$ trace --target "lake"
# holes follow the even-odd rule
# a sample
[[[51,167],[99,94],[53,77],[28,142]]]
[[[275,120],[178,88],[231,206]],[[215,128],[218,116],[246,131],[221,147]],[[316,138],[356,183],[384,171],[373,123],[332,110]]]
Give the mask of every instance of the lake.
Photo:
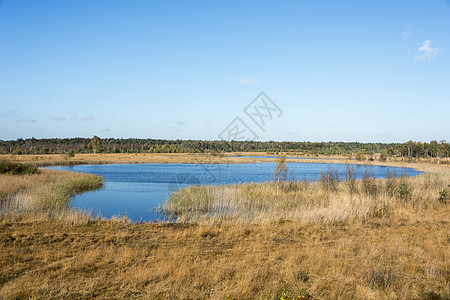
[[[104,177],[105,183],[101,189],[77,195],[71,201],[72,207],[91,212],[95,216],[99,214],[106,218],[125,215],[133,221],[155,221],[164,219],[163,215],[159,214],[156,209],[176,189],[192,184],[227,184],[251,182],[262,182],[272,180],[274,168],[277,163],[271,162],[264,163],[230,164],[122,164],[62,166],[48,167],[46,169],[63,170],[96,174]],[[326,171],[329,166],[338,171],[342,180],[345,176],[345,164],[305,163],[287,163],[289,176],[300,180],[305,179],[313,181],[318,180],[321,171]],[[383,166],[370,166],[370,171],[376,178],[385,177],[388,168]],[[410,168],[405,169],[390,167],[391,172],[396,172],[399,176],[402,170],[408,176],[414,176],[422,173]],[[361,165],[354,165],[357,177],[361,178],[365,168]]]

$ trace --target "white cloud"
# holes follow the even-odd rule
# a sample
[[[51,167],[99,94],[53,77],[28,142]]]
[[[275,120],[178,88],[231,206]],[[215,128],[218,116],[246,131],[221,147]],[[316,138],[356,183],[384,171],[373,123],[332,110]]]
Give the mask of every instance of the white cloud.
[[[411,34],[413,25],[407,25],[405,30],[401,32],[402,40],[406,42],[407,41],[410,34]]]
[[[17,122],[25,122],[36,123],[36,120],[30,117],[19,117],[17,120]]]
[[[272,99],[270,100],[276,100],[274,101],[278,100],[281,100],[281,97],[277,96],[279,95],[273,94],[272,94],[270,98]]]
[[[253,85],[257,83],[257,79],[253,78],[248,78],[247,76],[243,76],[236,79],[238,80],[240,84],[245,85]]]
[[[94,120],[94,119],[92,115],[88,115],[80,119],[80,121],[90,121]]]
[[[74,121],[79,121],[83,122],[86,121],[90,121],[94,120],[93,116],[91,115],[90,114],[85,116],[81,118],[79,118],[77,114],[73,114],[71,120]]]
[[[50,118],[54,121],[65,121],[66,119],[67,118],[61,115],[56,115],[58,116],[50,116]]]
[[[415,60],[417,62],[422,62],[429,61],[435,57],[440,51],[439,47],[434,47],[434,48],[430,45],[433,43],[429,40],[425,40],[422,44],[417,50],[418,53]]]
[[[101,128],[101,132],[109,132],[112,131],[108,128]]]

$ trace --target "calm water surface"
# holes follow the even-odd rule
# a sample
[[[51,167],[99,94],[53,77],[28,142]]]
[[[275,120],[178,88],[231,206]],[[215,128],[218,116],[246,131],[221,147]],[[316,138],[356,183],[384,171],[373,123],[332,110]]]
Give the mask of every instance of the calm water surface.
[[[96,174],[104,177],[105,181],[104,187],[96,191],[87,192],[76,196],[72,199],[72,206],[86,211],[91,211],[94,216],[99,213],[106,218],[114,216],[126,216],[134,221],[156,221],[165,218],[155,210],[175,189],[192,184],[225,184],[268,181],[273,179],[273,173],[276,163],[268,162],[266,163],[232,164],[201,165],[197,164],[124,164],[64,166],[48,167],[48,169],[63,170]],[[288,163],[288,173],[297,179],[318,180],[321,171],[326,170],[330,164],[302,163]],[[370,166],[370,171],[377,178],[386,176],[387,167],[379,166]],[[337,169],[342,179],[345,175],[345,164],[331,164],[332,169]],[[358,165],[354,165],[357,177],[361,178],[365,167]],[[417,175],[421,173],[413,169],[403,169],[407,176]],[[391,167],[390,170],[400,174],[401,169]]]

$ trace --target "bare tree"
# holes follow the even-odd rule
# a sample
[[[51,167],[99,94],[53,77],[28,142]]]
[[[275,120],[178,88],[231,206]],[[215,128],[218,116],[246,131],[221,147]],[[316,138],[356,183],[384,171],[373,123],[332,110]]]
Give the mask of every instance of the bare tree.
[[[274,181],[276,182],[277,190],[277,196],[278,194],[279,184],[281,180],[283,182],[287,180],[287,169],[286,158],[285,156],[281,156],[278,159],[276,167],[275,165],[274,176]]]

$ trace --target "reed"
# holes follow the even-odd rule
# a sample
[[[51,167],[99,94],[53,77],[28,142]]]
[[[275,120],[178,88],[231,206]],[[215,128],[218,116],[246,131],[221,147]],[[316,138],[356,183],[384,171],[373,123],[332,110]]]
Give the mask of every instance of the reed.
[[[112,220],[93,219],[90,215],[64,208],[71,194],[96,186],[102,181],[93,175],[43,170],[40,174],[16,176],[0,174],[0,190],[2,203],[9,203],[0,215],[0,299],[94,298],[159,299],[415,299],[450,299],[450,262],[449,241],[450,207],[445,190],[450,182],[450,168],[446,166],[420,165],[419,169],[427,173],[409,179],[391,175],[386,179],[367,178],[366,189],[362,180],[350,183],[341,180],[333,190],[320,182],[290,181],[284,183],[278,194],[273,183],[251,184],[214,187],[197,186],[182,190],[166,203],[168,210],[187,223],[133,224],[124,219]],[[370,193],[372,185],[376,185],[376,193]],[[54,200],[51,205],[45,198]]]
[[[435,172],[435,168],[431,166],[426,169],[432,172],[409,178],[392,176],[392,172],[388,171],[385,179],[374,179],[367,167],[362,180],[355,180],[351,175],[349,180],[340,181],[332,169],[322,173],[319,181],[307,184],[303,181],[291,181],[281,182],[280,193],[277,192],[277,184],[273,182],[253,183],[238,185],[208,186],[190,186],[175,192],[170,197],[164,204],[162,208],[165,213],[174,220],[184,223],[205,224],[228,222],[247,224],[268,224],[281,221],[292,221],[302,223],[346,222],[352,219],[364,219],[374,215],[381,215],[400,205],[407,207],[431,207],[438,204],[440,197],[440,193],[450,181],[450,173],[448,168],[442,168]]]
[[[83,219],[87,219],[81,212],[71,210],[68,206],[71,197],[79,193],[101,187],[103,183],[103,179],[99,176],[65,171],[45,170],[40,170],[39,174],[27,175],[18,175],[0,174],[0,217],[5,217],[13,215],[19,216],[23,214],[31,214],[44,218],[49,217],[59,219],[66,217],[70,220],[77,216]]]

